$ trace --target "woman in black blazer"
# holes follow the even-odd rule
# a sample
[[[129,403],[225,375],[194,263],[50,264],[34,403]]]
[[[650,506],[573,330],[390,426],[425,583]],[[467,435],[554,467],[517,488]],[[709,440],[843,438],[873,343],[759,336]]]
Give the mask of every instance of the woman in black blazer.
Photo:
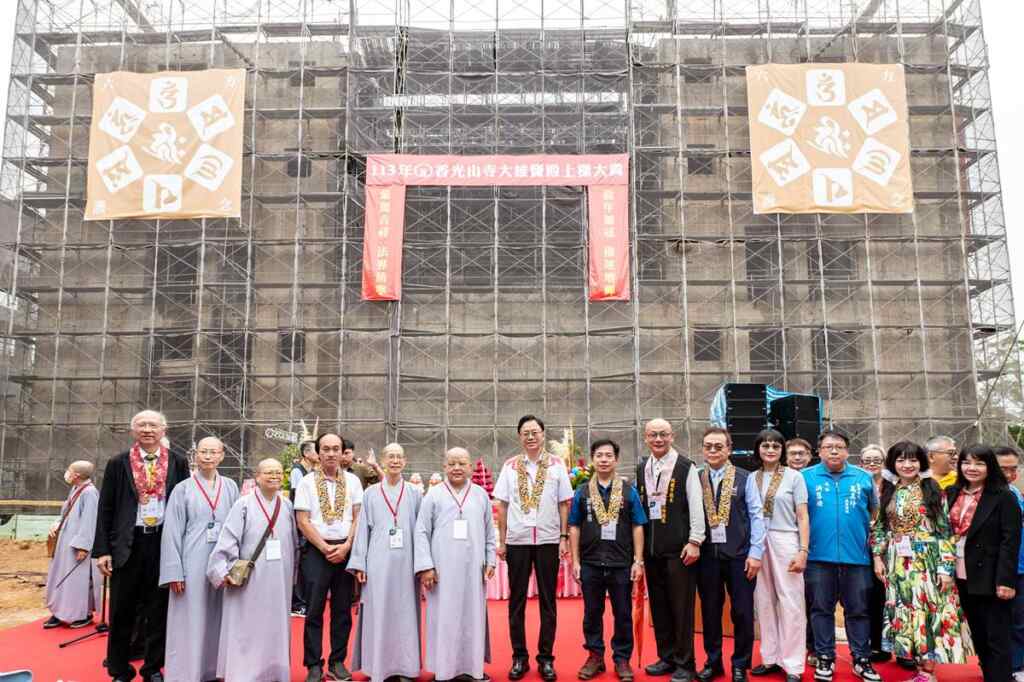
[[[1011,677],[1011,660],[1010,627],[1022,522],[1020,509],[991,448],[984,445],[973,445],[963,450],[959,457],[957,482],[947,490],[951,525],[957,538],[957,586],[986,682],[1008,682]]]

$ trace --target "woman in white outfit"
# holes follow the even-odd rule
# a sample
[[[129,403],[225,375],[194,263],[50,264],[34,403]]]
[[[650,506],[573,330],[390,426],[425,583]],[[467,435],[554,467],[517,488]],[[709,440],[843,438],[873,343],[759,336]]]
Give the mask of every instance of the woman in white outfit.
[[[769,429],[761,432],[755,440],[754,449],[761,461],[761,469],[754,474],[755,483],[761,495],[767,529],[767,535],[762,566],[755,588],[755,606],[761,634],[760,645],[762,664],[753,668],[750,674],[760,676],[784,671],[787,682],[799,682],[804,671],[806,650],[806,616],[803,572],[806,566],[809,537],[808,492],[802,476],[796,471],[786,466],[785,439],[778,431]]]

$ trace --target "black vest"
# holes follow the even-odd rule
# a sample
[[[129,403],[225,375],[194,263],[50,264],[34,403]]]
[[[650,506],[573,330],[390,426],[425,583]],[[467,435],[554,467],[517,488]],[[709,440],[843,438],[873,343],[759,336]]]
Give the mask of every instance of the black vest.
[[[632,485],[623,481],[622,492],[622,501],[616,523],[616,537],[615,541],[601,540],[601,527],[596,520],[593,510],[589,485],[585,486],[583,500],[585,515],[580,528],[580,562],[605,568],[626,568],[631,566],[633,562],[632,513]],[[611,485],[607,490],[607,495],[603,495],[599,484],[599,492],[606,506],[611,495]]]
[[[649,501],[644,473],[649,456],[641,459],[637,467],[637,478],[636,483],[641,501],[648,514],[648,523],[645,527],[645,540],[644,555],[648,558],[679,558],[683,548],[689,542],[690,530],[690,518],[686,487],[686,480],[694,462],[679,453],[669,483],[669,494],[665,504],[664,513],[661,519],[651,519]]]
[[[750,519],[745,494],[748,476],[753,474],[736,466],[735,473],[733,496],[726,532],[726,543],[711,543],[711,530],[705,513],[706,536],[702,549],[701,556],[715,556],[728,559],[745,558],[749,550],[750,544]],[[717,506],[720,498],[721,488],[721,483],[715,495],[715,505]]]

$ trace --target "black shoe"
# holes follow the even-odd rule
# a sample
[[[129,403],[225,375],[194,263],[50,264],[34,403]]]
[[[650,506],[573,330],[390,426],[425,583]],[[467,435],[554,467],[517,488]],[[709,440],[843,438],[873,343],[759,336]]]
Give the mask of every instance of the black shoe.
[[[52,629],[60,626],[63,622],[54,616],[52,616],[42,624],[43,629]]]
[[[658,660],[658,661],[645,667],[644,670],[647,675],[654,676],[663,676],[673,674],[676,670],[676,666],[673,664],[663,660]]]
[[[754,667],[750,671],[750,675],[757,676],[762,676],[782,672],[781,667],[776,664],[765,665],[763,664]]]
[[[684,668],[679,668],[672,674],[671,682],[693,682],[696,676],[694,672]]]
[[[510,680],[519,680],[523,678],[530,668],[528,660],[520,658],[514,658],[508,676]]]
[[[879,663],[891,661],[892,655],[890,652],[880,651],[873,651],[869,658],[870,662],[875,663]]]
[[[707,665],[696,674],[696,678],[702,682],[708,682],[714,678],[724,676],[724,667],[718,666]]]
[[[854,660],[853,671],[854,675],[860,678],[866,682],[882,682],[882,678],[874,669],[870,661],[866,659]]]
[[[79,620],[69,623],[69,628],[73,629],[77,629],[81,628],[86,627],[93,624],[93,620],[91,614]]]
[[[748,678],[746,669],[738,668],[733,668],[732,673],[732,678],[733,682],[747,682]]]
[[[334,680],[340,682],[347,682],[352,680],[352,675],[340,660],[336,662],[328,664],[326,675],[327,680]]]
[[[143,682],[164,682],[164,678],[161,672],[157,672],[147,677],[143,676]]]
[[[538,666],[541,677],[547,682],[552,682],[558,678],[552,661],[548,660],[540,662]]]
[[[912,671],[916,671],[918,666],[914,659],[901,657],[897,657],[896,662],[899,666],[907,670]]]

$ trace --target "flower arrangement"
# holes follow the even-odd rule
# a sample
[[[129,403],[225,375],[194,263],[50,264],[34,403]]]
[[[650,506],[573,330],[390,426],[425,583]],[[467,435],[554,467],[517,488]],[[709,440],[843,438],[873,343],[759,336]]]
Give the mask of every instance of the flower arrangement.
[[[581,485],[586,485],[589,481],[593,474],[594,470],[592,465],[586,465],[582,459],[579,459],[576,465],[569,470],[569,477],[572,488],[575,490]]]
[[[593,467],[587,464],[582,456],[582,451],[575,439],[573,427],[571,423],[563,432],[562,441],[549,440],[547,447],[548,451],[562,459],[568,473],[571,485],[574,490],[580,485],[588,482],[593,472]]]

